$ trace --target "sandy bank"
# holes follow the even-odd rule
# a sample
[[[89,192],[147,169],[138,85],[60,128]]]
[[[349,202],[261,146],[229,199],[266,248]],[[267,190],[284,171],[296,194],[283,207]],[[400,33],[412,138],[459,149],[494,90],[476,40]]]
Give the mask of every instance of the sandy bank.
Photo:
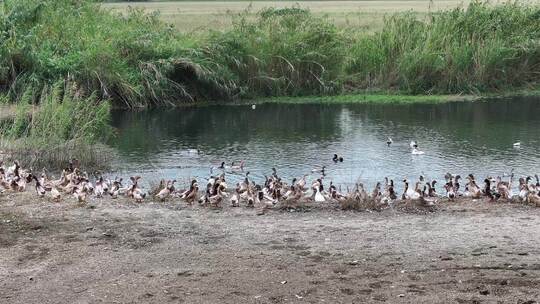
[[[60,204],[36,200],[33,193],[0,196],[0,303],[321,303],[498,303],[531,303],[540,298],[540,209],[513,204],[462,201],[450,204],[445,203],[431,210],[420,208],[400,208],[378,212],[355,212],[335,210],[331,207],[303,212],[273,211],[258,217],[253,209],[224,207],[220,210],[187,206],[182,203],[145,203],[140,205],[124,200],[96,200],[84,205],[68,201]]]

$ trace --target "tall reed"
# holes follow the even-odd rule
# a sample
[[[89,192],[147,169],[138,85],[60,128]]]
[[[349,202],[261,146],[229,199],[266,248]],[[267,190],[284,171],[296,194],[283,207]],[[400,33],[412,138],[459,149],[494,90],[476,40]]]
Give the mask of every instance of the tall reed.
[[[241,14],[235,18],[232,29],[224,32],[214,32],[211,36],[208,44],[209,56],[215,61],[227,67],[230,71],[230,77],[250,96],[281,96],[315,94],[327,94],[339,91],[339,85],[336,81],[343,71],[344,56],[346,52],[346,40],[342,32],[326,18],[312,16],[309,11],[296,7],[282,9],[268,8],[257,13],[255,19],[249,18],[247,14]]]
[[[81,159],[86,166],[93,168],[100,168],[107,167],[113,156],[112,152],[101,144],[110,136],[111,130],[109,125],[110,105],[109,101],[99,101],[95,96],[83,97],[77,95],[78,90],[75,84],[69,83],[57,82],[53,86],[44,88],[40,95],[38,105],[32,104],[33,97],[31,87],[25,91],[18,103],[15,117],[2,121],[0,129],[2,136],[0,143],[0,148],[3,152],[2,157],[5,161],[17,159],[29,166],[48,167],[64,166],[72,157]]]
[[[351,55],[348,61],[345,78],[353,88],[372,89],[393,89],[416,94],[445,93],[443,94],[494,92],[531,86],[538,87],[540,80],[540,7],[518,2],[508,2],[498,5],[492,5],[486,2],[473,2],[467,7],[462,7],[447,11],[429,14],[424,21],[409,13],[397,14],[386,18],[382,31],[369,35],[360,35],[351,48]]]

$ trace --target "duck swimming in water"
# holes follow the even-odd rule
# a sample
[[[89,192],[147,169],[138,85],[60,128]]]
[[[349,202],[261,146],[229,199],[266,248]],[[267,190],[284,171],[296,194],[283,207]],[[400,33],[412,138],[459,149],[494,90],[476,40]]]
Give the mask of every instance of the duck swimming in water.
[[[338,162],[343,162],[344,158],[343,160],[343,157],[338,157],[337,153],[336,155],[335,153],[332,159],[333,161],[337,163]]]
[[[239,165],[236,165],[234,161],[232,162],[231,167],[232,170],[243,170],[245,164],[244,160],[241,160]]]
[[[413,148],[411,152],[412,155],[422,155],[426,153],[416,148]]]
[[[412,141],[410,142],[411,154],[414,155],[421,155],[426,154],[423,151],[419,150],[419,147],[416,141]]]
[[[324,177],[325,173],[325,170],[326,166],[322,166],[320,169],[316,168],[312,169],[311,172],[314,173],[321,173]]]

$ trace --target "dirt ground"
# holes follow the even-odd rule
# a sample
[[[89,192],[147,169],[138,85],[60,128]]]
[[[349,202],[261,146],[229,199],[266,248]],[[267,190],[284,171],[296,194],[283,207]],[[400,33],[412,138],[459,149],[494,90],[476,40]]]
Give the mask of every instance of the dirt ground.
[[[298,211],[273,211],[258,216],[254,209],[225,207],[219,210],[188,206],[178,202],[136,204],[125,200],[94,200],[86,204],[78,204],[70,200],[59,203],[37,200],[33,193],[0,196],[0,303],[312,303],[537,303],[540,297],[540,208],[511,204],[463,201],[458,203],[445,203],[433,210],[398,208],[375,212],[342,211],[329,208]]]

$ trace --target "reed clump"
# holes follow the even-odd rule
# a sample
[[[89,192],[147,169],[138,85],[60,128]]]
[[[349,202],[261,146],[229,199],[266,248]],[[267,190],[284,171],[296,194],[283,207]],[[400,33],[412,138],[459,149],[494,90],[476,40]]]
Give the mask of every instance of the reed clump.
[[[75,139],[91,143],[106,140],[109,133],[110,105],[108,101],[98,100],[93,94],[88,97],[77,96],[77,86],[72,83],[57,82],[51,86],[44,87],[39,95],[39,100],[37,104],[33,103],[34,98],[32,88],[25,90],[17,105],[16,114],[10,121],[4,121],[0,130],[4,137],[13,139],[26,138],[46,146],[52,142],[62,142]]]
[[[538,87],[540,80],[540,7],[519,2],[507,2],[497,5],[492,5],[487,2],[473,2],[466,7],[430,14],[423,21],[411,13],[397,14],[386,18],[382,30],[371,35],[360,35],[351,48],[351,56],[346,69],[346,81],[352,88],[373,89],[391,89],[414,94],[445,94],[494,92]]]
[[[247,14],[242,14],[236,17],[230,30],[223,32],[215,32],[211,34],[208,43],[208,51],[211,58],[216,62],[228,69],[229,78],[237,85],[246,96],[254,97],[259,96],[279,96],[324,95],[340,92],[339,76],[343,73],[347,43],[343,32],[326,18],[312,16],[309,11],[296,7],[282,9],[268,8],[257,13],[255,19],[249,18]]]
[[[110,112],[110,104],[106,101],[98,100],[95,96],[83,97],[77,95],[78,90],[76,84],[58,82],[50,87],[44,87],[37,104],[32,104],[34,98],[31,87],[25,91],[17,104],[15,116],[2,121],[0,128],[2,139],[0,146],[3,160],[19,160],[33,167],[56,167],[63,166],[69,159],[78,158],[90,167],[98,169],[107,167],[112,157],[110,149],[105,148],[102,142],[106,141],[112,132],[109,124]]]

